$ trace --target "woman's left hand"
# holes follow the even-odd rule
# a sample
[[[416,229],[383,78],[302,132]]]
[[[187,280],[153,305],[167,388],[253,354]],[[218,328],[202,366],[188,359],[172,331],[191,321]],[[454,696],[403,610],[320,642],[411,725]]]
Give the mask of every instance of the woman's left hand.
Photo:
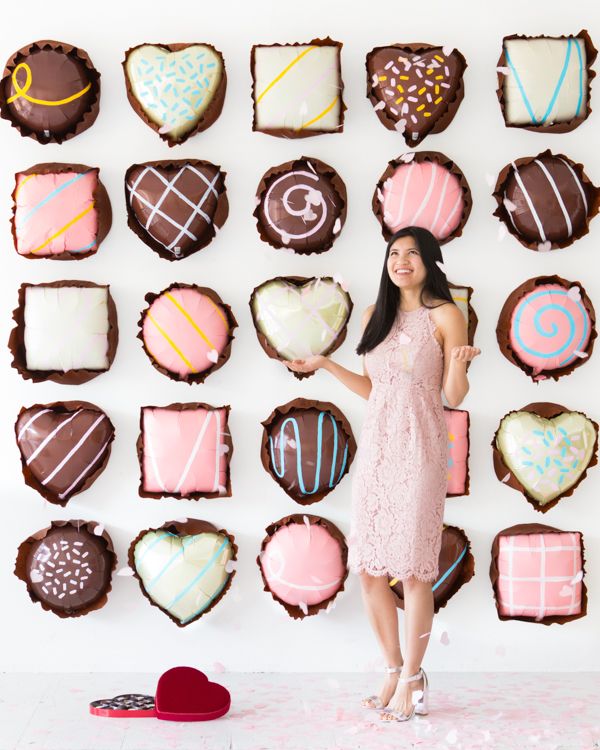
[[[465,345],[463,346],[457,346],[452,348],[451,355],[452,360],[466,363],[472,361],[477,356],[481,354],[481,350],[473,346]]]

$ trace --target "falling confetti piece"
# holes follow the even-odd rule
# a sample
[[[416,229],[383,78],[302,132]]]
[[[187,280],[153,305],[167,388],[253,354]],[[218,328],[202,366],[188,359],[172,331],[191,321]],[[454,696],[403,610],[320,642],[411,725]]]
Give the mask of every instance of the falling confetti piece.
[[[30,576],[30,581],[33,583],[41,583],[44,579],[44,577],[40,571],[36,570],[32,570]]]
[[[502,483],[505,483],[509,481],[511,477],[511,473],[510,472],[506,474],[501,480]]]
[[[118,569],[117,574],[118,576],[127,577],[132,576],[134,575],[134,571],[128,566]]]
[[[441,644],[448,646],[450,642],[449,637],[447,631],[444,630],[441,634],[440,639]]]
[[[445,268],[444,263],[440,261],[436,261],[436,264],[442,273],[445,275]]]
[[[225,444],[220,444],[219,446],[219,450],[220,456],[229,452],[229,446]]]
[[[339,272],[335,272],[333,278],[334,282],[340,285],[345,292],[348,292],[348,288],[344,278]]]
[[[570,582],[571,585],[574,585],[579,582],[583,579],[583,570],[579,570],[577,574],[575,576]]]
[[[235,560],[231,559],[226,562],[225,566],[225,570],[227,573],[231,573],[235,571],[237,566],[237,562]]]
[[[507,67],[499,66],[501,67],[497,67],[497,72],[498,72],[506,76],[510,75],[510,69]]]
[[[166,123],[159,128],[158,133],[162,135],[162,134],[166,134],[170,132],[172,127],[170,124]]]
[[[302,612],[306,615],[308,614],[308,608],[306,602],[300,601],[299,601],[298,605]]]
[[[568,298],[574,301],[581,301],[581,291],[579,286],[575,285],[568,289],[567,294]]]
[[[105,529],[104,525],[100,524],[97,524],[94,529],[93,531],[94,535],[98,536],[102,536],[102,533],[103,535]]]
[[[496,179],[494,176],[489,173],[485,173],[485,180],[487,184],[491,187],[495,186]]]
[[[537,247],[539,252],[547,252],[551,250],[551,242],[547,240],[544,242],[540,242]]]
[[[177,524],[178,523],[187,523],[188,519],[187,517],[180,517],[176,519]]]
[[[213,665],[213,671],[218,673],[222,673],[226,671],[225,667],[222,663],[218,662],[214,662]]]
[[[337,234],[340,232],[341,228],[341,221],[339,217],[337,217],[334,223],[332,231],[333,231],[333,234]]]
[[[218,353],[216,349],[212,349],[208,351],[206,355],[209,360],[215,364],[218,360]]]
[[[588,357],[588,354],[585,352],[579,350],[575,350],[574,349],[573,354],[582,359]]]
[[[399,338],[399,343],[402,344],[406,344],[410,343],[412,339],[404,332],[401,332]]]
[[[508,231],[506,227],[503,223],[501,223],[498,229],[497,239],[499,242],[504,240],[504,239],[507,235]]]
[[[507,198],[504,198],[503,203],[503,204],[507,211],[511,213],[515,211],[517,207],[515,203],[511,201]]]
[[[378,187],[377,189],[377,197],[380,203],[383,203],[384,201],[384,197],[382,192]]]
[[[453,54],[454,48],[454,47],[447,46],[443,46],[442,49],[444,56],[448,57]]]
[[[400,156],[400,160],[404,162],[404,163],[408,163],[412,161],[415,157],[415,152],[409,152]]]

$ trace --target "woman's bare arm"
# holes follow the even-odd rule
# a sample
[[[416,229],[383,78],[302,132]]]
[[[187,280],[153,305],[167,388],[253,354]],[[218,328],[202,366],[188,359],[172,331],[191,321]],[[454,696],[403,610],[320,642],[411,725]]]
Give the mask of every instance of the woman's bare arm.
[[[463,314],[457,306],[452,304],[445,304],[434,309],[432,316],[443,339],[444,366],[442,388],[449,406],[455,408],[461,404],[469,389],[469,384],[466,372],[467,363],[480,354],[480,349],[468,345],[467,328]]]

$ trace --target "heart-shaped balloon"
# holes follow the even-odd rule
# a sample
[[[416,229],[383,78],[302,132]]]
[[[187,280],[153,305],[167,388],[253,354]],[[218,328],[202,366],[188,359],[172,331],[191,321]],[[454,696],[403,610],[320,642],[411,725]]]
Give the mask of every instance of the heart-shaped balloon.
[[[232,577],[235,573],[227,563],[236,556],[236,547],[231,536],[206,522],[189,520],[184,522],[171,522],[158,529],[152,529],[142,532],[130,547],[129,560],[145,596],[163,611],[179,626],[184,626],[199,618],[215,605],[224,594]]]
[[[329,354],[339,347],[345,338],[347,324],[352,308],[352,302],[348,293],[332,278],[277,277],[266,282],[253,290],[250,303],[254,322],[259,340],[264,350],[270,357],[285,361],[301,359],[320,354]]]
[[[136,112],[171,145],[182,142],[193,133],[203,130],[214,122],[221,112],[225,93],[226,79],[222,54],[212,46],[204,44],[185,45],[181,44],[160,46],[145,44],[128,50],[124,64],[128,97]]]
[[[509,473],[507,483],[523,492],[536,509],[544,511],[566,494],[581,480],[588,467],[596,462],[595,456],[597,448],[597,425],[582,413],[569,411],[560,405],[552,404],[532,404],[522,410],[511,412],[502,419],[494,440],[496,452],[496,471],[499,477],[505,479],[507,469]]]
[[[23,472],[26,483],[34,488],[50,502],[64,506],[72,496],[88,488],[105,468],[110,454],[110,446],[114,438],[114,427],[105,413],[92,403],[72,401],[33,406],[22,409],[15,425],[17,444],[20,450]]]

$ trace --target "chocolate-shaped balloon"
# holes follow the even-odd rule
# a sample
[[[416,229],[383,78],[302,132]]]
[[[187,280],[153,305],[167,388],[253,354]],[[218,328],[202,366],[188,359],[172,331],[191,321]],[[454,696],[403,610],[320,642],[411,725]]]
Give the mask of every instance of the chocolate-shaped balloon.
[[[79,164],[46,163],[36,165],[15,175],[15,187],[13,194],[12,234],[17,253],[30,259],[45,258],[61,260],[78,260],[94,254],[108,233],[112,219],[111,207],[107,192],[99,178],[99,169]]]
[[[32,535],[19,546],[15,569],[16,576],[26,583],[29,595],[33,602],[39,602],[44,609],[64,618],[85,615],[104,606],[111,587],[111,577],[117,562],[110,537],[101,524],[78,520],[68,521],[53,521],[50,526]]]
[[[471,544],[464,531],[457,526],[444,525],[439,558],[439,574],[437,580],[431,585],[434,596],[434,609],[436,613],[447,604],[460,588],[474,576],[474,559],[471,552]],[[404,595],[402,581],[390,577],[389,584],[396,596],[397,606],[404,610]]]
[[[226,73],[222,53],[209,44],[203,43],[144,44],[131,48],[126,52],[123,64],[128,99],[136,114],[172,147],[183,142],[191,136],[210,127],[221,114],[226,90]]]
[[[109,369],[115,357],[118,340],[118,330],[116,308],[107,285],[99,285],[92,282],[75,280],[64,280],[34,285],[27,283],[21,285],[18,296],[18,306],[13,312],[13,318],[16,324],[9,337],[9,348],[13,356],[12,366],[26,379],[38,382],[47,380],[67,384],[80,384],[88,381]]]
[[[536,382],[550,377],[556,380],[561,376],[569,374],[587,361],[592,352],[596,336],[594,308],[581,283],[568,281],[556,275],[529,279],[514,290],[507,299],[500,314],[496,330],[497,338],[502,354]]]
[[[24,136],[32,137],[40,143],[60,143],[82,132],[91,126],[98,115],[100,92],[100,76],[86,52],[69,44],[50,40],[41,40],[26,46],[15,52],[7,62],[0,85],[0,117],[8,120]]]
[[[140,317],[138,338],[142,341],[145,352],[156,369],[173,380],[190,383],[202,383],[208,375],[223,366],[230,356],[233,331],[237,324],[230,307],[224,303],[214,289],[176,282],[158,294],[148,293],[145,298],[149,304]]]
[[[308,43],[253,45],[251,52],[252,91],[254,107],[253,130],[284,138],[302,138],[320,134],[342,132],[345,106],[342,97],[343,87],[340,61],[342,44],[327,37],[323,39],[314,39]]]
[[[67,401],[22,408],[15,425],[17,443],[21,456],[23,475],[27,484],[35,489],[49,502],[63,506],[76,494],[90,487],[106,466],[110,453],[111,444],[114,438],[114,427],[106,414],[94,404],[81,401]]]
[[[598,424],[579,411],[570,411],[565,407],[555,403],[541,402],[530,404],[503,417],[492,441],[495,471],[498,478],[507,485],[521,492],[536,510],[546,512],[557,504],[561,498],[571,495],[586,475],[587,469],[597,463],[598,437]]]
[[[264,428],[261,450],[261,458],[264,468],[291,498],[300,504],[307,505],[320,501],[337,485],[348,471],[356,450],[356,444],[349,422],[340,410],[331,403],[298,398],[276,408],[262,424]]]
[[[225,185],[225,172],[211,162],[199,160],[166,160],[131,165],[124,176],[129,228],[148,246],[163,258],[172,261],[187,257],[207,246],[226,221],[228,214],[228,204]]]
[[[301,359],[320,354],[328,356],[340,347],[346,337],[347,325],[353,306],[350,296],[340,282],[330,277],[315,278],[295,277],[276,277],[265,282],[253,290],[250,301],[250,307],[259,342],[269,357],[283,361]],[[300,379],[315,373],[292,373]]]
[[[578,531],[564,531],[544,524],[531,523],[516,525],[498,532],[492,544],[490,575],[499,620],[517,620],[548,625],[555,623],[562,624],[583,617],[587,612],[587,590],[584,580],[585,566],[583,535]]]
[[[180,627],[184,627],[203,616],[218,603],[228,590],[235,572],[235,563],[237,551],[233,536],[207,522],[195,519],[168,522],[159,528],[152,528],[141,532],[131,544],[129,551],[129,564],[139,582],[141,591],[151,604],[157,607]]]
[[[471,210],[472,200],[470,189],[465,177],[456,164],[441,152],[408,152],[397,159],[391,160],[378,182],[372,198],[372,210],[380,224],[383,236],[387,241],[396,231],[409,226],[417,226],[429,230],[442,245],[461,235]]]
[[[230,464],[233,448],[228,422],[230,406],[214,407],[204,403],[175,403],[164,407],[148,406],[140,408],[140,434],[137,444],[137,449],[141,472],[139,491],[140,497],[157,498],[168,496],[195,499],[231,496]]]
[[[474,309],[471,303],[471,298],[474,291],[472,287],[464,285],[454,284],[448,281],[448,285],[454,302],[460,310],[464,317],[467,325],[467,333],[469,345],[473,345],[474,341],[475,333],[478,323],[478,319]]]
[[[536,36],[511,35],[504,38],[502,51],[498,64],[498,85],[497,94],[506,126],[547,133],[563,133],[571,131],[580,125],[591,113],[590,100],[591,91],[590,83],[595,74],[592,68],[597,52],[587,31],[583,30],[573,36],[564,35],[555,37],[542,35]]]
[[[368,53],[366,60],[367,80],[367,95],[379,119],[385,127],[402,134],[408,146],[418,145],[427,135],[444,131],[453,119],[464,96],[463,75],[467,65],[463,56],[457,49],[420,43],[410,43],[377,47]]]
[[[469,411],[444,407],[444,414],[446,421],[448,437],[448,474],[447,497],[469,495],[469,451],[470,447],[469,436],[469,428],[470,424]]]
[[[318,159],[303,156],[299,159],[270,168],[263,176],[257,190],[256,198],[257,204],[254,214],[257,220],[257,227],[262,239],[277,248],[288,248],[299,254],[321,253],[329,249],[341,231],[346,218],[347,198],[345,185],[334,169]]]
[[[281,519],[266,528],[267,534],[262,543],[261,550],[257,559],[264,585],[264,590],[270,592],[274,600],[283,606],[292,618],[299,619],[316,614],[322,610],[329,611],[338,593],[343,590],[347,573],[347,546],[343,534],[333,523],[319,516],[294,514]]]
[[[535,156],[519,159],[506,166],[499,175],[494,194],[498,207],[494,213],[506,226],[508,230],[524,246],[533,250],[545,251],[569,246],[577,239],[588,233],[590,220],[597,214],[600,207],[600,190],[593,185],[586,175],[582,165],[574,162],[561,154],[554,154],[547,150]]]

